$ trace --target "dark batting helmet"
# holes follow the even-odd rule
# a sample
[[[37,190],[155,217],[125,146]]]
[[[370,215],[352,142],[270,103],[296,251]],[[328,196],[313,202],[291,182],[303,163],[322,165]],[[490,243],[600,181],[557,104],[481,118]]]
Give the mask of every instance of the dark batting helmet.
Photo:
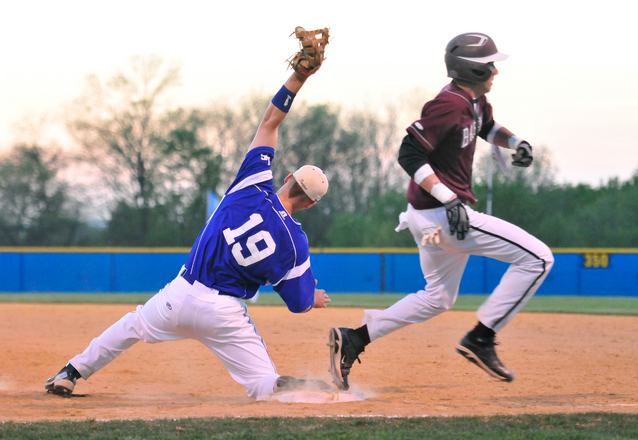
[[[491,77],[494,67],[491,63],[507,59],[508,55],[499,52],[493,40],[487,35],[480,33],[464,33],[453,38],[447,45],[445,55],[445,62],[448,74],[448,77],[468,81],[474,83],[483,83]]]

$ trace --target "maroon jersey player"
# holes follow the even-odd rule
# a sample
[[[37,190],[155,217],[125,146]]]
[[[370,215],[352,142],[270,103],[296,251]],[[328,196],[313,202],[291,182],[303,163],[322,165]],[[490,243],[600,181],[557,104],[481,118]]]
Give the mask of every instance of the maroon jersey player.
[[[456,348],[457,352],[495,378],[505,381],[512,381],[515,375],[502,364],[495,352],[495,336],[531,298],[546,277],[554,262],[552,253],[546,245],[520,228],[505,221],[473,210],[469,205],[477,202],[471,186],[472,168],[477,136],[495,145],[514,150],[512,165],[527,167],[533,162],[532,149],[528,143],[494,121],[492,107],[486,97],[498,72],[493,62],[505,60],[508,56],[500,53],[490,36],[479,33],[466,33],[453,38],[446,48],[445,59],[448,75],[452,80],[433,100],[426,103],[419,119],[409,126],[399,150],[399,163],[411,178],[408,190],[408,210],[400,215],[399,230],[409,228],[418,246],[421,266],[426,283],[425,289],[406,296],[386,310],[364,310],[363,326],[357,328],[335,327],[330,330],[331,371],[335,384],[344,390],[349,387],[348,376],[354,362],[370,342],[408,325],[425,321],[449,309],[456,301],[463,272],[470,255],[484,256],[511,263],[499,284],[477,311],[478,324],[462,338]]]
[[[495,124],[492,115],[492,109],[485,95],[475,98],[453,82],[444,87],[436,98],[425,105],[420,118],[407,128],[409,134],[404,141],[404,146],[400,151],[400,162],[405,164],[409,169],[429,163],[433,171],[439,176],[439,180],[460,198],[465,203],[477,203],[471,188],[472,167],[477,134],[485,139]],[[416,209],[429,209],[444,206],[439,201],[412,179],[408,188],[408,201]]]

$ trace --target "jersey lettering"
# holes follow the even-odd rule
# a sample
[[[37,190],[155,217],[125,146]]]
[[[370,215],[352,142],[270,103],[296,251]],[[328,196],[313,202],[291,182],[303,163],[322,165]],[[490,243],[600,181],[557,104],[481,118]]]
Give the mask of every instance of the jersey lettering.
[[[476,128],[475,124],[472,124],[468,127],[464,127],[462,131],[462,143],[461,148],[465,148],[466,147],[475,139],[476,135]]]
[[[222,231],[228,245],[233,245],[231,249],[232,254],[240,265],[245,267],[260,261],[274,253],[276,249],[276,245],[270,233],[264,230],[258,232],[248,237],[246,242],[246,246],[250,254],[246,257],[242,253],[243,249],[240,243],[235,243],[237,237],[238,237],[259,224],[263,223],[263,217],[259,214],[252,214],[247,222],[235,229],[226,228]],[[257,245],[262,240],[266,246],[263,250],[259,250]]]

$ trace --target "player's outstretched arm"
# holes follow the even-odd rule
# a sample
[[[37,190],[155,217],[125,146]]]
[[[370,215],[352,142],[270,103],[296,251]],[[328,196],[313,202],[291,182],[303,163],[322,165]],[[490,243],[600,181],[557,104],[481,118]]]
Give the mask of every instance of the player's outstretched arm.
[[[278,127],[285,118],[296,95],[304,84],[294,72],[288,79],[280,90],[273,98],[267,109],[254,138],[250,146],[251,149],[261,146],[267,146],[276,149],[278,137]]]
[[[514,150],[516,152],[512,156],[513,160],[512,164],[521,167],[527,167],[531,165],[533,158],[532,147],[528,142],[518,137],[505,127],[496,125],[494,129],[494,133],[488,137],[488,141],[500,147],[507,148]]]
[[[294,72],[277,94],[273,98],[264,116],[251,145],[250,149],[261,146],[276,148],[278,135],[278,127],[285,118],[296,95],[309,77],[318,71],[324,60],[325,49],[329,41],[329,33],[327,28],[310,31],[306,31],[303,27],[297,26],[294,33],[300,44],[300,50],[291,57],[288,61]]]

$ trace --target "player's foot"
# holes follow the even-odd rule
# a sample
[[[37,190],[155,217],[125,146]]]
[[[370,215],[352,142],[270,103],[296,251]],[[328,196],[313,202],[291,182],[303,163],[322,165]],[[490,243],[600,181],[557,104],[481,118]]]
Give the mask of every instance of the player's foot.
[[[483,337],[475,336],[472,332],[468,332],[456,347],[456,351],[470,361],[478,366],[492,376],[503,381],[510,382],[515,378],[514,373],[503,365],[497,356],[494,348],[496,344],[493,336],[491,337]]]
[[[316,391],[328,391],[333,389],[329,384],[322,380],[308,380],[298,379],[292,376],[281,376],[275,381],[274,392],[281,392],[297,390]]]
[[[341,390],[349,390],[348,376],[355,360],[361,362],[358,355],[364,352],[365,345],[357,333],[352,328],[336,327],[330,328],[329,337],[330,359],[330,372],[332,376],[334,384]]]
[[[81,377],[81,376],[71,364],[67,364],[64,368],[62,368],[58,374],[48,379],[45,383],[45,390],[49,393],[65,396],[69,395],[73,392],[77,379]]]

